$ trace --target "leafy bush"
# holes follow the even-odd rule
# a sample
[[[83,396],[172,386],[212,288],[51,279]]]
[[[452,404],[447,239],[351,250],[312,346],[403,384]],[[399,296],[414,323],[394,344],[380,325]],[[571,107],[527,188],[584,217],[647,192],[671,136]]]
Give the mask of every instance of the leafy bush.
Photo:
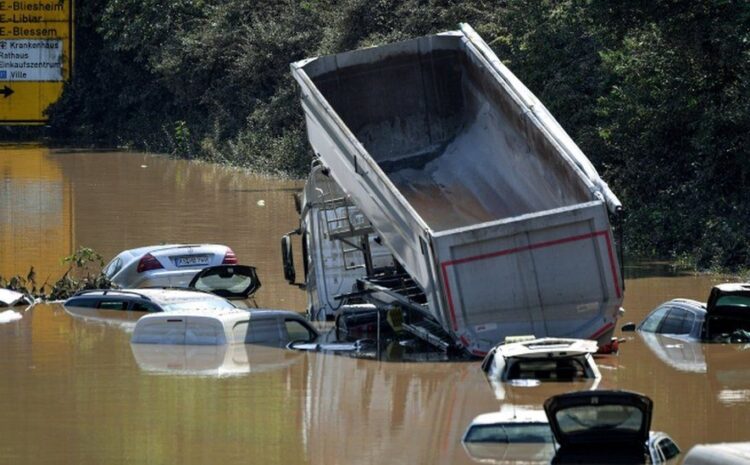
[[[89,248],[82,247],[73,254],[62,259],[63,263],[69,264],[68,270],[52,285],[48,294],[45,290],[49,283],[45,282],[37,289],[36,276],[33,265],[25,278],[21,276],[14,276],[7,279],[0,277],[0,287],[24,293],[36,298],[51,300],[66,299],[81,290],[92,289],[107,289],[112,288],[112,282],[101,272],[104,265],[101,255]]]

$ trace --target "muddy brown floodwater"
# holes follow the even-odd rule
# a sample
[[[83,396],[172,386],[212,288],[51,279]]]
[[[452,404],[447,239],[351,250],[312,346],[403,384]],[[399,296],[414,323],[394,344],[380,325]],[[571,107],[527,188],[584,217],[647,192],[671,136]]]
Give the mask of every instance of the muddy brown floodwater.
[[[461,436],[474,416],[497,409],[538,408],[547,396],[588,386],[564,383],[530,387],[491,387],[475,362],[437,363],[381,362],[253,346],[222,348],[173,347],[156,350],[129,344],[129,327],[86,322],[69,316],[59,304],[44,304],[23,313],[22,320],[0,325],[0,463],[58,464],[175,463],[189,464],[276,463],[348,464],[353,463],[476,463],[461,446]],[[33,263],[39,277],[56,276],[64,269],[58,260],[80,246],[92,247],[108,259],[122,249],[162,242],[219,242],[233,247],[241,261],[258,266],[263,285],[257,299],[262,306],[304,310],[305,294],[283,282],[279,254],[279,236],[297,226],[291,193],[302,184],[253,176],[237,170],[140,154],[54,151],[32,146],[0,147],[0,275],[26,272]],[[603,376],[599,387],[631,389],[647,394],[655,401],[653,429],[669,432],[685,452],[696,443],[750,440],[750,350],[744,345],[702,345],[634,336],[621,346],[621,354],[598,359]],[[626,268],[626,320],[638,321],[655,305],[677,296],[704,300],[710,287],[722,279],[710,276],[676,275],[666,266],[634,265]]]

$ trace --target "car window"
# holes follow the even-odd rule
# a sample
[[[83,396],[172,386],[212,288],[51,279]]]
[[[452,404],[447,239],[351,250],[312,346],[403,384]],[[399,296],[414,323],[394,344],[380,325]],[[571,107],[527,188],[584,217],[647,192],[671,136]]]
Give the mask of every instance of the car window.
[[[555,418],[562,433],[566,434],[594,430],[602,431],[608,430],[614,433],[619,431],[634,433],[639,432],[642,426],[643,412],[636,407],[627,405],[584,405],[558,410],[555,414]]]
[[[680,333],[683,334],[687,334],[691,333],[695,320],[695,316],[692,312],[686,311],[686,314],[683,320],[682,329]]]
[[[105,310],[127,310],[128,302],[124,300],[113,300],[107,299],[109,300],[103,300],[98,302],[97,308]]]
[[[509,424],[499,424],[477,425],[472,426],[466,434],[463,442],[488,442],[511,443],[551,443],[553,439],[551,430],[548,424],[534,423],[511,423]]]
[[[259,288],[261,284],[256,271],[255,267],[240,265],[221,265],[203,269],[192,278],[189,287],[193,287],[200,290],[210,292],[225,298],[234,299],[245,299],[254,294]]]
[[[110,278],[116,274],[122,267],[122,258],[116,257],[104,268],[103,272],[106,276]]]
[[[254,319],[251,317],[245,338],[245,343],[271,343],[275,344],[281,341],[280,327],[276,318],[266,318]]]
[[[723,296],[718,299],[715,305],[716,307],[723,306],[749,307],[750,307],[750,297],[746,296],[736,295],[731,295],[727,296]]]
[[[568,380],[581,379],[586,377],[586,372],[585,367],[581,360],[574,358],[565,358],[556,360],[542,359],[520,360],[514,360],[510,361],[507,375],[507,380],[526,379],[551,380]]]
[[[666,306],[662,306],[656,310],[651,313],[641,324],[638,329],[642,331],[649,332],[656,332],[656,331],[664,317],[665,317],[670,307]]]
[[[692,314],[686,310],[678,308],[672,308],[668,313],[664,319],[658,330],[659,333],[668,334],[688,334],[690,332],[694,318]]]
[[[669,438],[666,437],[659,440],[656,446],[665,460],[668,460],[676,456],[680,453],[679,447]]]
[[[66,306],[75,307],[92,308],[96,308],[100,302],[95,299],[82,297],[80,298],[73,297],[66,302]]]
[[[288,337],[288,341],[311,341],[315,339],[315,335],[305,326],[301,322],[294,320],[289,320],[289,319],[284,322]]]
[[[155,305],[150,303],[137,301],[132,304],[130,311],[156,312],[160,312],[162,310]]]

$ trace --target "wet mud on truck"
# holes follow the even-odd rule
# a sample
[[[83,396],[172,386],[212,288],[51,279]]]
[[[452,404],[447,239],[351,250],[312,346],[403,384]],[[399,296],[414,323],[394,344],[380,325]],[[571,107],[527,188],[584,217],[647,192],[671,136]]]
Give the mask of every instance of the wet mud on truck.
[[[310,142],[317,157],[300,204],[305,280],[312,316],[397,307],[417,317],[409,328],[438,344],[450,345],[480,356],[507,336],[526,335],[586,338],[609,343],[623,298],[623,282],[610,220],[620,214],[621,204],[584,155],[543,105],[502,63],[470,26],[462,24],[461,29],[393,44],[303,60],[290,66],[298,84]],[[289,253],[289,236],[282,241]]]

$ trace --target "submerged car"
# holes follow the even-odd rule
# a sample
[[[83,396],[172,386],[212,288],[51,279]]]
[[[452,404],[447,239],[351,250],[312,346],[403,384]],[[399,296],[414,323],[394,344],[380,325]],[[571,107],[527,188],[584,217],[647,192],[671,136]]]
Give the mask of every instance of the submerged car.
[[[24,293],[19,292],[7,289],[0,288],[0,307],[11,307],[23,305],[31,305],[33,302],[33,298]]]
[[[143,313],[182,310],[224,309],[237,307],[230,300],[238,301],[247,299],[255,293],[261,285],[254,267],[239,265],[220,265],[203,269],[193,274],[186,289],[163,288],[92,290],[80,291],[64,302],[65,309],[79,309],[75,313],[85,317],[87,313],[81,309],[91,309],[87,316],[117,316],[110,312],[134,312],[133,318],[141,317]],[[94,310],[110,313],[99,315]]]
[[[147,315],[137,321],[131,340],[132,344],[210,345],[241,344],[250,343],[283,347],[294,341],[315,341],[319,335],[306,319],[296,312],[283,310],[253,310],[245,311],[233,308],[229,309],[202,311],[189,310]]]
[[[111,260],[102,271],[115,285],[124,288],[159,287],[185,287],[198,271],[207,267],[221,265],[238,265],[238,260],[232,249],[224,245],[212,244],[170,244],[168,245],[147,246],[123,251]]]
[[[91,290],[79,292],[64,302],[64,307],[69,314],[86,320],[118,323],[137,320],[149,313],[171,312],[188,310],[197,311],[237,309],[236,305],[225,298],[203,291],[179,289],[148,289],[126,290],[112,289],[114,290]]]
[[[544,411],[504,404],[500,411],[481,414],[474,418],[464,435],[462,441],[465,450],[472,459],[479,461],[497,464],[526,463],[547,464],[555,454],[554,438]]]
[[[482,368],[490,379],[506,382],[517,380],[568,381],[586,379],[599,379],[601,376],[592,355],[598,351],[597,341],[577,339],[545,338],[536,339],[530,338],[526,340],[500,344],[491,349],[482,362]]]
[[[735,442],[731,443],[701,444],[693,446],[686,455],[682,465],[746,465],[750,464],[750,442]]]
[[[623,331],[637,330],[642,332],[672,335],[686,340],[736,342],[750,342],[750,283],[727,283],[713,287],[706,304],[688,299],[673,299],[658,306],[638,325],[631,323],[623,326]]]
[[[672,439],[664,433],[650,431],[653,408],[653,402],[648,397],[634,392],[622,391],[599,390],[575,392],[553,396],[545,401],[544,407],[553,435],[559,447],[552,461],[553,464],[583,463],[596,464],[635,464],[668,462],[680,453],[680,449]]]

